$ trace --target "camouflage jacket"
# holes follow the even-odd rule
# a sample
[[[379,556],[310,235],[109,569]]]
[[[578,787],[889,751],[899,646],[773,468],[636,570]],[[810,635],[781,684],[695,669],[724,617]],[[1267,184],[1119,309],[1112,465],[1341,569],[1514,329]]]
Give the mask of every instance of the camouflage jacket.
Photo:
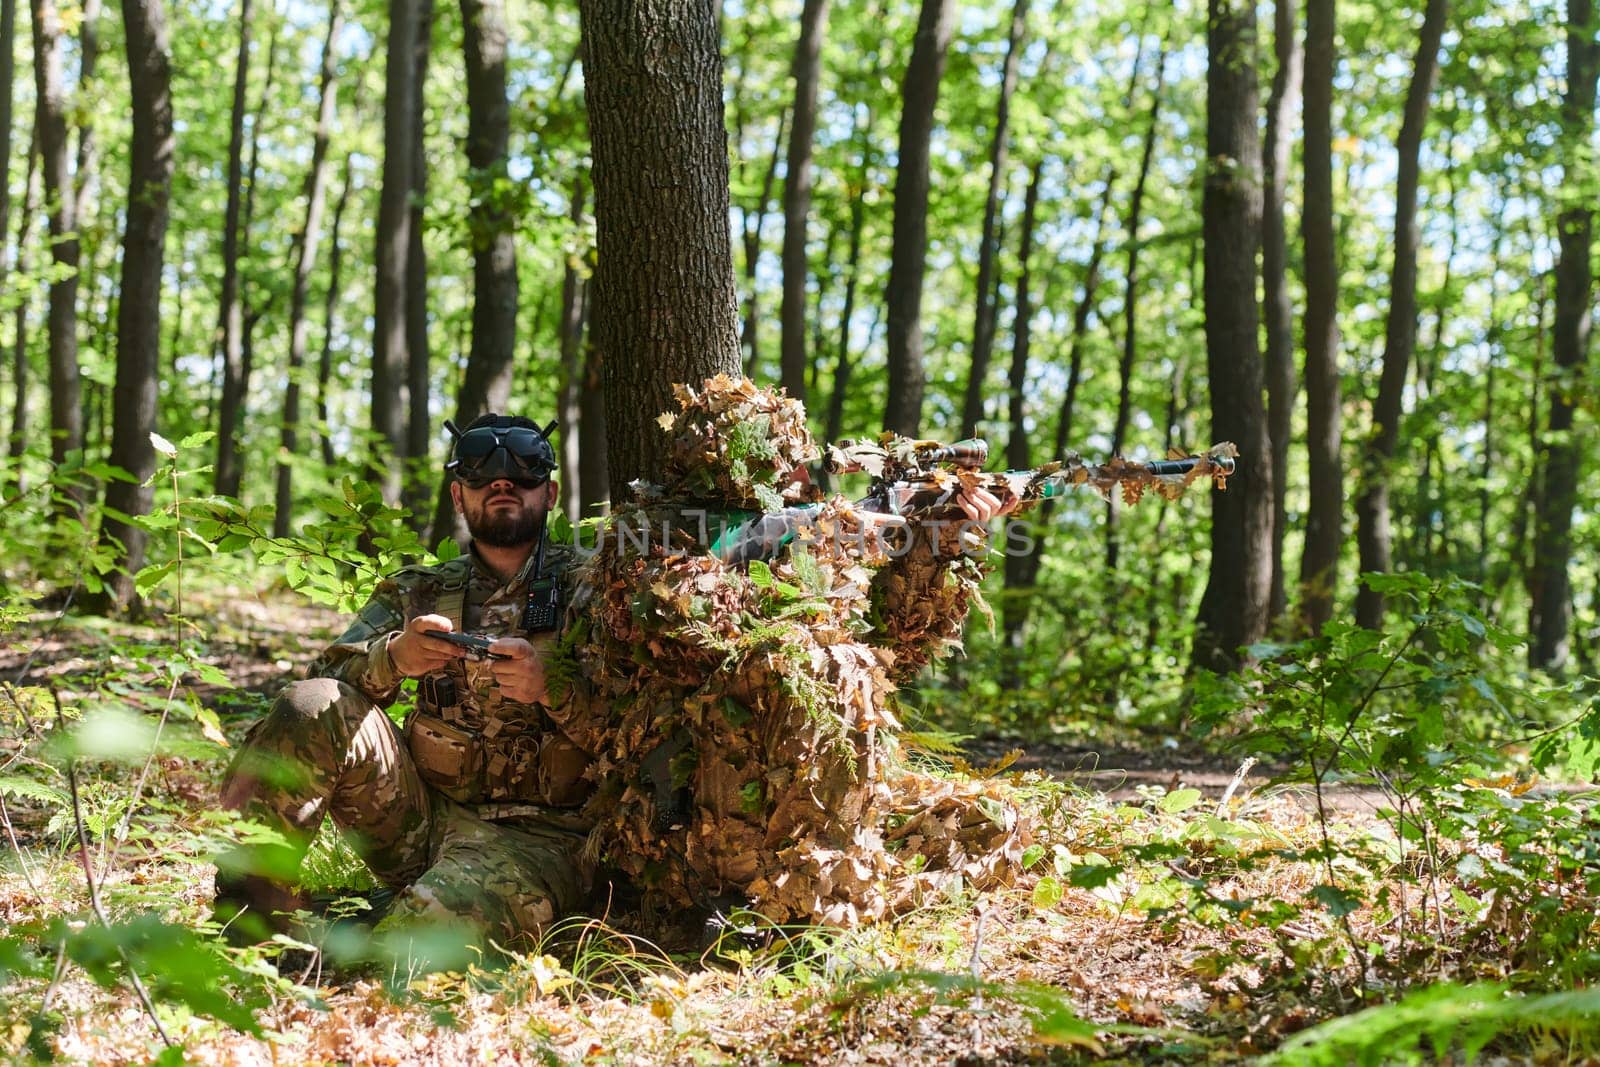
[[[590,762],[554,725],[542,706],[507,699],[496,685],[488,660],[460,659],[418,681],[416,702],[404,725],[408,746],[424,781],[462,803],[529,803],[562,807],[582,805],[590,791],[582,777]],[[509,582],[502,582],[470,552],[443,564],[406,567],[382,581],[346,632],[313,663],[308,676],[334,678],[355,688],[383,707],[400,698],[402,680],[389,654],[389,643],[413,617],[435,613],[450,617],[457,630],[493,637],[523,636],[520,625],[534,571],[534,558]],[[546,551],[545,570],[568,587],[573,554],[567,547],[553,544]],[[540,649],[555,639],[552,633],[529,638]]]

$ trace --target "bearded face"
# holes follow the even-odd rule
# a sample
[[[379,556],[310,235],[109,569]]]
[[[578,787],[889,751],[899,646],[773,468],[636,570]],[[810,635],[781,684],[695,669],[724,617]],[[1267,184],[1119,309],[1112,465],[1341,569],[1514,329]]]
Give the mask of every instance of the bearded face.
[[[529,544],[534,540],[547,511],[543,488],[530,491],[507,487],[499,482],[480,490],[463,491],[462,513],[471,536],[475,542],[489,546],[511,548]]]

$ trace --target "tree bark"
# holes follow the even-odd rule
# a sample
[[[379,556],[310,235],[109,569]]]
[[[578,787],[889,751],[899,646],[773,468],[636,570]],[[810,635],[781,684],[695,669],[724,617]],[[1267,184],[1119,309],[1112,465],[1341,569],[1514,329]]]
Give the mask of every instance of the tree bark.
[[[384,111],[384,156],[375,253],[374,325],[370,415],[376,453],[371,460],[386,500],[398,501],[401,485],[401,467],[406,457],[407,421],[404,397],[409,364],[407,320],[408,266],[411,247],[411,210],[414,122],[417,94],[414,86],[416,45],[424,0],[390,0]]]
[[[1194,666],[1216,672],[1234,670],[1241,664],[1240,649],[1264,636],[1270,604],[1273,469],[1265,421],[1256,285],[1261,229],[1260,147],[1258,141],[1257,43],[1254,7],[1242,0],[1209,0],[1206,158],[1210,161],[1203,192],[1204,284],[1205,323],[1214,439],[1234,441],[1243,458],[1225,493],[1213,491],[1212,553],[1208,582],[1198,611]]]
[[[238,453],[238,426],[243,399],[244,356],[243,351],[244,312],[239,284],[240,224],[243,203],[244,135],[253,0],[240,0],[239,41],[234,80],[227,168],[226,208],[222,241],[223,274],[219,313],[222,354],[221,394],[219,404],[215,490],[220,495],[238,495],[241,476]]]
[[[428,464],[433,434],[430,401],[431,348],[428,333],[428,288],[424,230],[427,183],[427,159],[425,149],[425,107],[427,72],[431,52],[434,0],[421,0],[413,57],[414,61],[411,152],[408,243],[406,270],[406,437],[404,471],[402,478],[404,502],[412,526],[419,535],[425,537],[429,494],[438,477]]]
[[[1306,299],[1305,330],[1305,370],[1309,472],[1309,506],[1300,573],[1299,625],[1302,632],[1317,634],[1331,615],[1337,580],[1337,564],[1343,541],[1344,494],[1341,443],[1338,300],[1339,284],[1333,200],[1332,111],[1336,24],[1335,0],[1308,0],[1305,57],[1305,185],[1303,217]]]
[[[1373,410],[1373,426],[1362,464],[1363,489],[1356,505],[1358,547],[1361,572],[1388,572],[1391,567],[1391,520],[1389,500],[1389,466],[1396,450],[1405,386],[1416,345],[1418,324],[1417,285],[1418,226],[1416,220],[1421,149],[1436,75],[1438,54],[1448,10],[1447,0],[1428,0],[1397,146],[1398,164],[1393,268],[1383,367]],[[1356,623],[1368,629],[1381,629],[1384,612],[1383,595],[1363,583],[1357,592]]]
[[[1011,101],[1018,79],[1018,69],[1026,28],[1029,0],[1015,0],[997,107],[995,128],[989,150],[990,172],[980,239],[971,363],[964,401],[960,438],[975,437],[982,417],[995,330],[994,261],[998,246],[996,233],[1001,195],[1008,161],[1009,117]]]
[[[628,499],[631,480],[659,479],[666,438],[655,417],[675,408],[673,383],[698,383],[714,373],[740,374],[738,328],[729,225],[729,178],[715,4],[710,0],[658,6],[622,0],[581,0],[580,13],[587,50],[586,72],[598,249],[592,334],[604,371],[612,501]]]
[[[15,73],[15,0],[0,0],[0,291],[3,291],[7,265],[3,242],[9,228],[10,194],[9,180],[12,142],[13,112],[13,81]]]
[[[1130,201],[1129,212],[1125,228],[1128,242],[1125,284],[1123,350],[1119,365],[1119,395],[1111,442],[1112,455],[1120,455],[1126,444],[1126,430],[1131,417],[1131,386],[1137,347],[1137,304],[1139,239],[1144,193],[1152,161],[1159,121],[1159,113],[1168,53],[1164,40],[1158,53],[1156,81],[1151,100],[1141,159]],[[1106,569],[1114,572],[1118,566],[1119,550],[1116,496],[1106,501]]]
[[[1284,209],[1291,158],[1294,115],[1301,90],[1303,59],[1295,0],[1276,0],[1274,11],[1274,41],[1277,63],[1269,99],[1263,154],[1264,179],[1263,228],[1263,286],[1265,326],[1265,372],[1268,401],[1268,423],[1274,470],[1273,502],[1272,573],[1269,616],[1271,623],[1283,617],[1287,609],[1287,591],[1283,560],[1283,545],[1287,530],[1286,503],[1288,456],[1298,386],[1294,358],[1293,307],[1288,284],[1288,251]]]
[[[58,467],[66,462],[69,453],[82,449],[83,435],[80,377],[78,363],[76,302],[80,245],[77,234],[76,199],[68,151],[68,101],[63,79],[63,44],[60,17],[54,0],[33,0],[31,9],[34,52],[37,134],[54,272],[49,288],[48,314],[51,459]],[[81,501],[75,494],[71,511],[81,511]]]
[[[824,428],[824,439],[829,442],[838,441],[843,429],[844,403],[853,369],[850,353],[850,327],[854,313],[859,276],[860,251],[864,224],[863,182],[852,189],[850,205],[850,224],[843,303],[840,314],[839,333],[833,378]]]
[[[324,297],[324,333],[319,358],[317,380],[317,418],[323,464],[331,468],[335,464],[336,456],[330,431],[329,400],[332,378],[332,358],[342,274],[343,248],[340,239],[342,224],[352,187],[352,158],[347,154],[340,196],[335,206],[329,234],[329,268],[328,287]]]
[[[331,0],[320,73],[318,120],[313,142],[312,160],[306,179],[307,208],[303,227],[295,238],[295,266],[290,309],[290,341],[280,437],[280,456],[276,473],[274,537],[288,536],[293,508],[293,464],[299,448],[301,382],[309,341],[309,322],[306,314],[311,275],[315,265],[327,195],[327,156],[337,105],[335,85],[338,64],[333,49],[344,20],[339,0]]]
[[[784,194],[785,230],[781,256],[783,281],[780,316],[781,326],[781,383],[791,397],[805,402],[807,361],[805,325],[808,264],[806,247],[812,188],[812,150],[816,124],[821,44],[828,13],[828,0],[805,0],[794,60],[795,98],[786,167]]]
[[[156,426],[160,356],[160,296],[174,157],[170,40],[161,0],[123,0],[122,13],[130,73],[132,133],[129,148],[130,172],[117,323],[118,340],[111,454],[114,462],[133,475],[134,481],[111,480],[106,489],[107,512],[101,531],[101,544],[115,546],[117,564],[97,605],[102,610],[127,610],[138,606],[134,577],[145,564],[147,532],[136,523],[123,520],[121,514],[135,519],[150,512],[154,488],[147,484],[157,465],[151,435]]]
[[[1536,530],[1530,609],[1530,666],[1561,672],[1569,657],[1571,527],[1582,455],[1582,440],[1572,433],[1576,401],[1583,393],[1583,378],[1587,364],[1592,283],[1591,253],[1593,214],[1589,184],[1592,176],[1587,147],[1592,140],[1600,50],[1596,45],[1594,0],[1567,0],[1567,90],[1560,110],[1565,171],[1561,193],[1564,205],[1557,218],[1559,255],[1555,270],[1556,291],[1552,354],[1554,367],[1549,387],[1547,434],[1543,440],[1544,480]]]
[[[914,45],[902,87],[903,102],[895,182],[892,257],[886,289],[888,392],[885,420],[886,428],[913,438],[919,435],[925,379],[920,313],[926,264],[927,214],[930,186],[930,142],[935,109],[953,22],[953,0],[923,0]]]

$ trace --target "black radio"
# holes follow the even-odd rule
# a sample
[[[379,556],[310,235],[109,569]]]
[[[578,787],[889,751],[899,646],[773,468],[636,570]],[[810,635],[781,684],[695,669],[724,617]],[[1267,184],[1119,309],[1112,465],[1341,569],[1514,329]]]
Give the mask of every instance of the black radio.
[[[560,588],[555,579],[548,576],[539,576],[531,581],[526,605],[520,628],[524,633],[532,634],[554,632],[560,630],[562,618]]]

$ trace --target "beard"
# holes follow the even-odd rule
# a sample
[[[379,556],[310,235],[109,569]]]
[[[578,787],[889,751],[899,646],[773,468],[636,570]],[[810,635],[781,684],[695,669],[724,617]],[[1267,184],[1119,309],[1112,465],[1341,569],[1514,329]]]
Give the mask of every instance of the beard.
[[[486,501],[479,509],[466,508],[464,516],[468,530],[473,540],[489,546],[511,548],[529,544],[534,541],[545,516],[543,510],[521,505],[514,509],[491,509]]]

